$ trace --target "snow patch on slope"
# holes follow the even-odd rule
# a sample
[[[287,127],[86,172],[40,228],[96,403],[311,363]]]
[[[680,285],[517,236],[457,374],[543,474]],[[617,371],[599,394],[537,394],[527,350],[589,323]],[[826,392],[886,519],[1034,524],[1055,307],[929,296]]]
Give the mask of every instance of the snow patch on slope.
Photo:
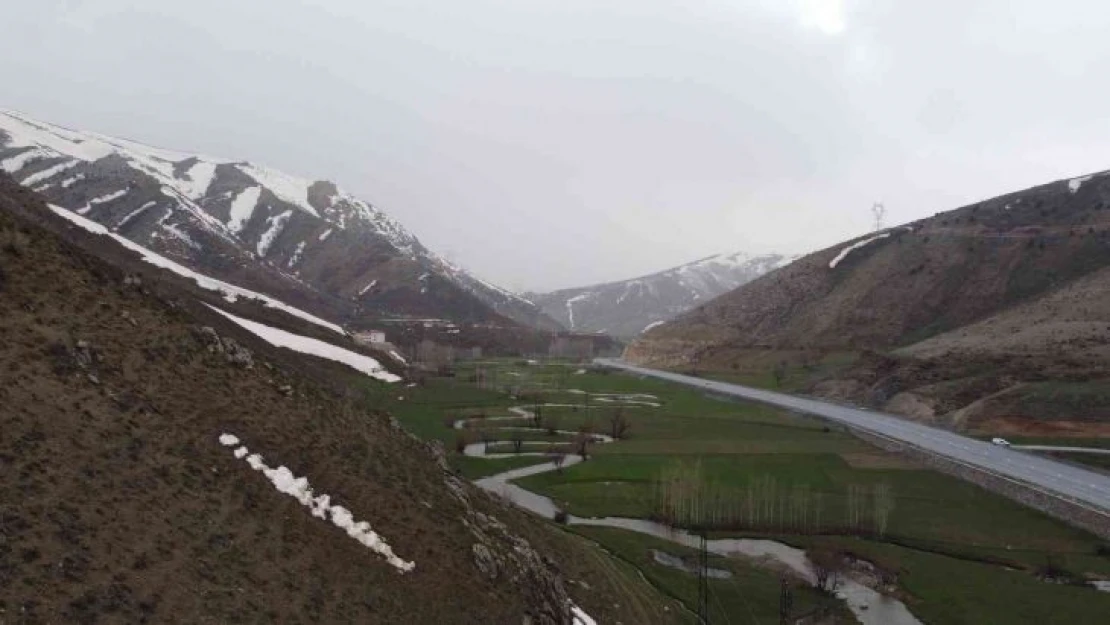
[[[267,220],[268,226],[267,230],[261,235],[257,245],[257,252],[260,257],[265,257],[274,241],[280,234],[284,228],[286,223],[292,215],[292,211],[286,211],[278,215],[272,216]]]
[[[79,164],[81,161],[71,160],[53,166],[30,176],[20,181],[21,184],[29,187],[52,178],[62,172],[72,168]]]
[[[830,261],[829,268],[833,269],[848,256],[851,252],[861,248],[873,242],[889,237],[890,233],[886,232],[861,241],[859,241],[842,249],[834,259]]]
[[[215,175],[217,163],[202,160],[193,165],[186,173],[188,180],[179,182],[182,191],[193,200],[199,199],[205,196],[210,185]]]
[[[108,236],[123,246],[140,254],[142,260],[156,267],[164,269],[193,280],[200,288],[222,293],[226,301],[233,302],[239,297],[261,300],[266,305],[338,333],[345,334],[343,328],[333,323],[329,322],[263,294],[248,290],[229,283],[214,279],[194,271],[131,241],[127,238],[111,232],[101,224],[80,216],[62,207],[52,205],[48,207],[56,214],[70,221],[91,233]]]
[[[238,234],[250,219],[256,207],[262,191],[261,187],[253,186],[244,190],[235,197],[230,206],[227,227],[233,234]]]
[[[36,149],[32,149],[20,153],[14,156],[0,162],[0,169],[9,173],[15,173],[22,169],[31,162],[38,159],[48,158],[52,155],[44,150]]]
[[[398,557],[385,539],[371,529],[369,523],[362,521],[356,522],[351,512],[345,508],[331,504],[331,498],[328,494],[315,495],[306,477],[296,477],[286,466],[280,466],[276,469],[268,467],[259,453],[251,454],[245,446],[240,446],[238,437],[225,433],[219,437],[220,444],[226,447],[236,447],[233,453],[237,459],[245,459],[252,469],[259,471],[268,478],[278,491],[294,498],[304,506],[310,509],[311,515],[316,518],[330,521],[353,538],[376,553],[384,557],[387,562],[401,573],[411,572],[415,567],[415,562],[407,562]]]
[[[113,201],[122,197],[127,194],[128,190],[124,189],[110,194],[92,199],[83,207],[75,211],[81,215],[87,214],[91,209],[97,205]]]
[[[392,383],[402,380],[399,376],[391,373],[381,366],[378,361],[368,356],[353,352],[320,340],[295,334],[236,316],[206,304],[209,308],[232,321],[270,344],[280,347],[284,347],[298,352],[339,362],[380,381]]]
[[[156,202],[150,201],[129,213],[117,223],[113,230],[118,230],[149,208],[156,205]]]

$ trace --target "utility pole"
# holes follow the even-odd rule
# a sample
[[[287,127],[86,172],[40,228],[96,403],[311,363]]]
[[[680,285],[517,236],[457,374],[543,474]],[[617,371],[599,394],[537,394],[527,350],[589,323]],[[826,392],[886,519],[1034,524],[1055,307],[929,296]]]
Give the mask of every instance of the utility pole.
[[[884,204],[881,202],[875,202],[872,207],[871,210],[874,216],[874,231],[883,230],[886,211]]]

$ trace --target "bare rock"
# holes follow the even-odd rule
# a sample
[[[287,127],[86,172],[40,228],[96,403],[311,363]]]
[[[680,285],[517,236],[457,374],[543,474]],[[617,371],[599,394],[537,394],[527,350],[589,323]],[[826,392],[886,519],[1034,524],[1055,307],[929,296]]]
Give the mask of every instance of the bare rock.
[[[491,581],[496,580],[499,574],[499,564],[496,558],[488,547],[481,543],[475,543],[472,547],[473,560],[476,567],[485,578]]]

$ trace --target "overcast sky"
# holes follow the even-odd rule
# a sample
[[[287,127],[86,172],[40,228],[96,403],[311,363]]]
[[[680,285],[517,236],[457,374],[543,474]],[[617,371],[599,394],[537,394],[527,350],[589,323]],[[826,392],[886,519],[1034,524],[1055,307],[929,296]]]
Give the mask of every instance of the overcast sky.
[[[125,136],[157,145],[258,162],[305,176],[330,179],[372,201],[409,227],[426,245],[481,275],[514,289],[548,289],[632,277],[721,251],[810,252],[871,229],[871,203],[882,200],[893,224],[1028,186],[1110,167],[1110,3],[1057,0],[680,0],[36,0],[5,7],[0,25],[0,105],[68,126]]]

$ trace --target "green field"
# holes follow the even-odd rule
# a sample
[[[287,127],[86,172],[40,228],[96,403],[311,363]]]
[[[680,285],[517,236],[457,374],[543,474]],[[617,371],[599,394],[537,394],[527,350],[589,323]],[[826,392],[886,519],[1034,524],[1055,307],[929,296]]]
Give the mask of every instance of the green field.
[[[696,475],[701,488],[699,513],[716,536],[767,536],[803,547],[825,542],[893,567],[908,606],[928,623],[1101,623],[1110,606],[1110,595],[1089,588],[1041,582],[1034,574],[1048,564],[1076,576],[1110,576],[1110,558],[1097,554],[1101,542],[1089,534],[965,482],[917,466],[869,446],[833,425],[762,406],[707,397],[695,390],[660,381],[610,372],[568,373],[568,366],[522,366],[505,362],[498,378],[514,380],[510,388],[474,389],[471,368],[460,367],[454,379],[431,379],[422,387],[407,389],[404,401],[394,401],[388,408],[408,427],[421,436],[443,440],[450,451],[458,433],[445,426],[445,416],[471,411],[502,417],[510,406],[549,403],[570,405],[542,408],[544,415],[557,419],[559,429],[572,430],[585,426],[604,433],[617,407],[580,392],[655,394],[662,407],[637,406],[620,408],[632,425],[627,439],[593,447],[589,461],[563,470],[524,478],[519,485],[548,496],[574,516],[665,517],[664,476],[679,473]],[[648,562],[658,540],[623,531],[574,528],[639,567],[653,584],[687,603],[693,575]],[[737,622],[763,622],[771,604],[777,605],[777,576],[740,562],[735,583],[761,606],[754,621],[722,591],[722,609]],[[477,459],[454,457],[451,464],[468,477],[484,476],[537,462],[536,458]],[[881,534],[866,510],[881,489],[886,505]],[[513,400],[506,391],[524,393],[528,401]],[[1068,621],[1044,617],[1052,613],[1069,614]]]

